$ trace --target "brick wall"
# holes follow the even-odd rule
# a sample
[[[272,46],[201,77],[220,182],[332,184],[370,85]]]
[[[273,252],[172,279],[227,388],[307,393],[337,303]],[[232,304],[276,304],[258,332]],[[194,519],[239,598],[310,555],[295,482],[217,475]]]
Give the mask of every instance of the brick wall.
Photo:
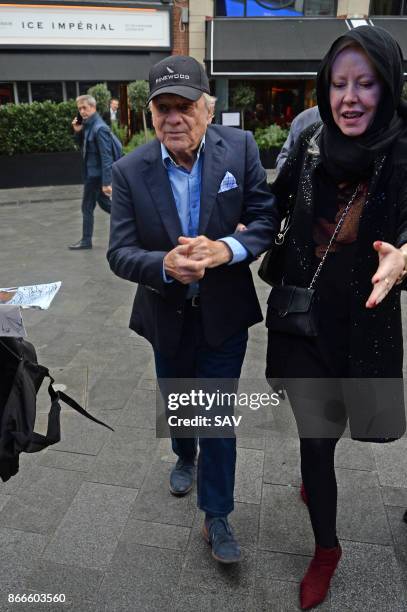
[[[186,31],[180,32],[180,26],[181,8],[178,6],[173,5],[173,22],[172,26],[173,30],[173,46],[172,55],[189,55],[189,32],[188,23],[181,26]],[[183,4],[183,6],[188,7],[188,0],[187,0],[181,4]]]

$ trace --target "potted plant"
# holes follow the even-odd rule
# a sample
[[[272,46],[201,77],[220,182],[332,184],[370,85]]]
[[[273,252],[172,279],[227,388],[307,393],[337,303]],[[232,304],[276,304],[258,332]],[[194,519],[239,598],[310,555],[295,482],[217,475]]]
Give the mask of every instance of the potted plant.
[[[265,128],[258,128],[255,130],[254,137],[259,148],[262,165],[266,168],[274,168],[275,166],[277,156],[288,135],[288,130],[276,124],[273,124]]]
[[[111,98],[111,93],[107,87],[105,83],[98,83],[87,90],[88,95],[90,95],[94,97],[96,101],[96,107],[98,112],[100,116],[102,116],[109,111],[110,102]]]
[[[255,98],[255,90],[252,86],[241,84],[235,88],[232,98],[232,104],[234,108],[240,110],[241,116],[241,126],[244,130],[244,112],[254,104]]]
[[[143,127],[145,139],[145,142],[148,142],[148,134],[146,116],[146,109],[147,101],[149,94],[149,86],[147,81],[142,80],[138,80],[128,84],[128,96],[130,107],[134,112],[141,111],[142,113]]]

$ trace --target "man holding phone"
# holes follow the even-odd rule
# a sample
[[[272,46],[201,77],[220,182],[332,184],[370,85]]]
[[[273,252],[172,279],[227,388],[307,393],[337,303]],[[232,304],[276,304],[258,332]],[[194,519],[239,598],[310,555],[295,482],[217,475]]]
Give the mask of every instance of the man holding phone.
[[[94,210],[97,203],[109,215],[111,211],[112,177],[112,166],[113,162],[112,149],[112,140],[110,130],[96,110],[96,101],[94,97],[89,95],[82,95],[76,99],[78,114],[71,123],[77,140],[80,144],[83,158],[84,188],[82,202],[83,228],[81,240],[69,246],[70,250],[92,249],[92,241],[94,218]]]

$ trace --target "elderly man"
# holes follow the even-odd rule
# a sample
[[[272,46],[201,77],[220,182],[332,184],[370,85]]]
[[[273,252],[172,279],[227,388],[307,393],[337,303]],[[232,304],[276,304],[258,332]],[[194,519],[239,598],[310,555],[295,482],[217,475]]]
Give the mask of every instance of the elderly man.
[[[171,56],[158,63],[150,71],[150,106],[157,139],[141,147],[115,164],[113,171],[113,198],[110,243],[108,258],[112,270],[119,276],[139,284],[129,324],[131,328],[149,340],[153,346],[157,377],[161,379],[238,379],[245,354],[249,327],[263,319],[248,264],[268,247],[279,225],[277,209],[267,187],[265,172],[259,162],[258,150],[251,133],[211,124],[214,100],[209,96],[209,83],[203,68],[193,57]],[[213,558],[224,563],[238,562],[241,553],[227,518],[233,509],[236,445],[235,438],[203,438],[199,439],[198,482],[198,507],[206,513],[202,534],[211,545]],[[172,446],[178,460],[170,475],[170,492],[175,495],[184,495],[191,491],[197,448],[196,438],[172,437]],[[239,221],[246,225],[245,231],[235,232]]]
[[[82,151],[83,161],[84,187],[82,202],[82,212],[83,220],[82,239],[68,247],[73,250],[91,249],[94,219],[94,211],[97,202],[103,210],[110,214],[111,208],[111,176],[113,160],[112,151],[112,139],[110,130],[97,112],[95,97],[88,95],[81,95],[76,100],[79,115],[72,121],[72,126]]]

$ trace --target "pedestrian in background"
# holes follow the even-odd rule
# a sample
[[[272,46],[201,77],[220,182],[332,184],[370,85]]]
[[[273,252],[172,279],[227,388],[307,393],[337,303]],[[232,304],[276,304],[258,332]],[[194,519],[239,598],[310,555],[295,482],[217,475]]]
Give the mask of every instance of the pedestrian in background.
[[[311,127],[304,131],[271,188],[283,208],[291,198],[294,203],[283,273],[284,286],[273,288],[269,298],[267,321],[269,332],[267,377],[283,380],[295,417],[300,437],[302,496],[308,507],[316,544],[314,556],[301,583],[300,600],[302,609],[312,608],[324,600],[342,552],[336,533],[337,487],[334,465],[335,448],[346,427],[348,419],[352,438],[375,442],[389,442],[402,436],[406,428],[403,389],[403,348],[400,301],[400,288],[406,274],[407,250],[407,104],[401,100],[403,81],[403,60],[400,47],[387,31],[379,27],[361,26],[337,39],[323,60],[317,79],[317,100],[323,124]],[[275,298],[295,292],[307,300],[310,294],[309,286],[315,290],[312,311],[316,314],[316,330],[305,329],[299,312],[311,312],[297,301],[296,330],[288,326],[287,311],[292,311],[291,303],[275,311]]]
[[[109,106],[109,110],[107,112],[103,113],[102,117],[106,124],[111,128],[114,123],[119,124],[119,100],[116,98],[111,98]]]
[[[110,129],[97,112],[95,97],[88,95],[83,95],[76,99],[78,114],[72,122],[72,126],[81,148],[83,163],[84,186],[82,202],[82,214],[83,218],[82,239],[68,247],[72,250],[91,249],[94,220],[94,210],[97,203],[109,215],[111,211],[112,177],[112,166],[113,162],[112,147],[112,138]]]
[[[276,160],[276,169],[278,173],[280,171],[288,156],[292,150],[303,130],[315,123],[321,121],[321,119],[318,106],[314,106],[299,113],[294,119],[291,124],[288,136]]]

